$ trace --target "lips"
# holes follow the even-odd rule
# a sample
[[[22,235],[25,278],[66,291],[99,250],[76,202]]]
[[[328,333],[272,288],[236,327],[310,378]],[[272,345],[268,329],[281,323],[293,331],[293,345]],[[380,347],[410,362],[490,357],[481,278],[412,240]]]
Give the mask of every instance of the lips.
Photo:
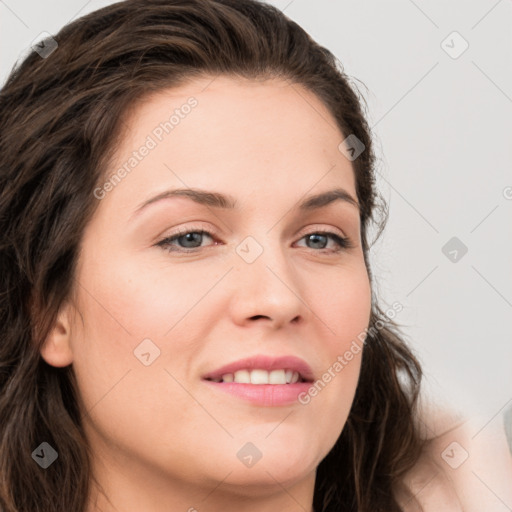
[[[214,370],[202,376],[204,380],[220,379],[224,374],[233,374],[239,370],[254,370],[259,369],[269,371],[282,369],[287,370],[291,370],[298,373],[301,379],[307,382],[313,382],[314,376],[312,369],[304,360],[295,356],[289,356],[273,357],[262,355],[258,355],[230,363]]]

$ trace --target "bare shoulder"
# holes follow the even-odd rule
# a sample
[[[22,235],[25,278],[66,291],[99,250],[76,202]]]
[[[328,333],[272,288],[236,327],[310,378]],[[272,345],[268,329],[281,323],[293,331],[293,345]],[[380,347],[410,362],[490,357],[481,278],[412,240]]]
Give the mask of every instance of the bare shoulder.
[[[416,465],[403,479],[404,486],[410,491],[411,495],[400,494],[398,498],[403,510],[408,512],[504,512],[512,510],[512,457],[507,438],[503,415],[498,415],[494,418],[487,418],[479,416],[462,417],[444,409],[425,408],[419,420],[424,436],[427,440],[422,456]]]

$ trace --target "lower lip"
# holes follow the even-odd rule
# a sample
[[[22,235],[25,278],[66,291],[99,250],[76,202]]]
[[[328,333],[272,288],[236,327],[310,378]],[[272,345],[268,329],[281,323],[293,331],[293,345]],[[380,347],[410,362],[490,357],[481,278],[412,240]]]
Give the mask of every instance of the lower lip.
[[[260,406],[277,406],[290,405],[296,403],[300,403],[298,398],[301,393],[306,393],[313,383],[307,382],[303,382],[283,385],[271,384],[251,384],[229,383],[209,381],[205,380],[206,383],[215,389],[238,397]]]

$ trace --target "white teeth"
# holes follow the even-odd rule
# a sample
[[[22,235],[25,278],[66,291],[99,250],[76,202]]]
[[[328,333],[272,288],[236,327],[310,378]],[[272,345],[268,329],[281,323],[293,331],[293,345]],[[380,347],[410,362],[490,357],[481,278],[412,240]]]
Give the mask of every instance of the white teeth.
[[[239,383],[251,383],[251,381],[250,374],[248,370],[239,370],[234,373],[234,382]]]
[[[269,374],[267,371],[263,370],[252,370],[250,373],[250,378],[251,384],[268,384],[269,382]]]
[[[258,385],[263,384],[276,384],[280,385],[294,383],[298,382],[300,378],[299,373],[291,370],[285,370],[283,369],[268,371],[260,369],[255,369],[253,370],[239,370],[233,373],[224,374],[221,378],[211,379],[216,382],[225,382],[229,383],[233,382],[237,383],[254,384]]]
[[[269,373],[269,379],[268,377],[269,384],[286,384],[285,370],[274,370]]]

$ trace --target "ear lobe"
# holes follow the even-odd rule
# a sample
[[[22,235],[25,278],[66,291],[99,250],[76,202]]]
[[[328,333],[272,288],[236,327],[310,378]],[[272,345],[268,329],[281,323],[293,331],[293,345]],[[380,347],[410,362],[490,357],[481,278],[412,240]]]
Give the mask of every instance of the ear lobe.
[[[73,353],[71,347],[71,328],[70,307],[69,303],[62,307],[53,326],[40,351],[41,356],[49,365],[57,367],[64,367],[70,365],[73,361]]]

